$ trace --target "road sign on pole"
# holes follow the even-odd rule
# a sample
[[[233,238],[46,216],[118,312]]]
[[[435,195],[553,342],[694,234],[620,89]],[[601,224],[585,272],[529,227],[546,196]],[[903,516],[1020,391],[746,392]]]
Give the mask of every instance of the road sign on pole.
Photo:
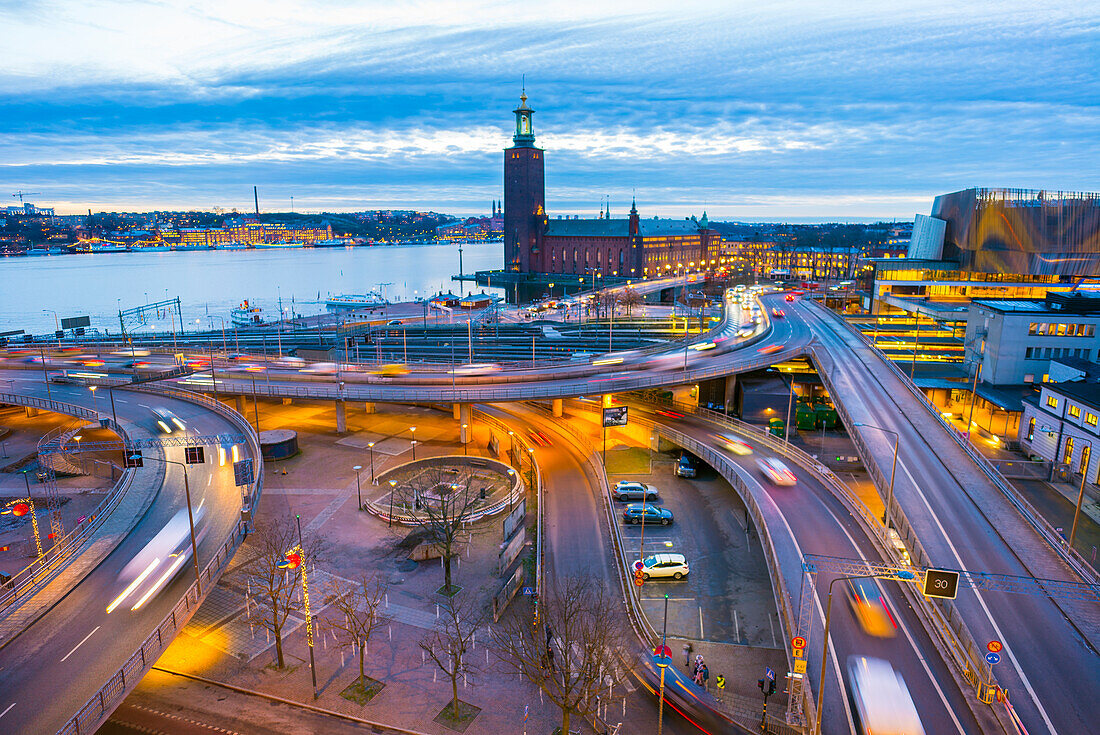
[[[994,652],[988,652],[985,657],[988,663],[992,665],[996,664],[1000,662],[1001,658],[999,654]]]
[[[806,639],[801,636],[797,636],[791,639],[791,644],[793,648],[806,648]]]
[[[775,681],[775,675],[774,670],[770,667],[766,667],[765,672],[765,678],[771,681]]]
[[[923,594],[927,597],[932,597],[950,599],[955,599],[957,595],[959,576],[958,571],[927,569]]]
[[[987,650],[992,653],[999,653],[1003,649],[1003,645],[1000,641],[996,640],[991,640],[987,645]]]

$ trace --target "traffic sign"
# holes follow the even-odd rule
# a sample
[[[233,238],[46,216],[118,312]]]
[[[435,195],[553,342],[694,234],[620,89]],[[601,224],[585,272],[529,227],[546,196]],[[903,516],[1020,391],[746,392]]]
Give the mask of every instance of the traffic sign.
[[[534,591],[532,587],[528,586],[524,586],[522,594],[528,596],[533,595]]]
[[[987,651],[994,653],[999,653],[1003,649],[1003,645],[1000,641],[992,640],[987,645]]]
[[[927,569],[923,594],[927,597],[950,599],[955,599],[957,595],[959,576],[958,571]]]
[[[999,654],[994,652],[988,652],[985,657],[988,663],[992,665],[1000,662],[1001,658]]]
[[[791,639],[791,644],[793,648],[801,649],[806,647],[806,639],[801,636],[797,636]]]
[[[775,675],[774,670],[770,667],[766,667],[765,672],[765,678],[769,680],[774,681],[775,679]]]
[[[794,662],[794,674],[805,674],[807,670],[807,661],[804,659],[799,659]]]

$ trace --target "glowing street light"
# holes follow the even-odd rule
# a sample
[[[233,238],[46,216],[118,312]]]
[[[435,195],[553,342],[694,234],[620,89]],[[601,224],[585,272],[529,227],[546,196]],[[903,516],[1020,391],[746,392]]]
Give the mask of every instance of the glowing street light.
[[[360,480],[359,473],[362,468],[359,464],[353,467],[356,474],[357,488],[358,510],[362,510],[363,505],[361,497]]]
[[[372,484],[376,484],[374,468],[373,453],[373,447],[376,443],[372,441],[367,444],[369,452],[370,459],[370,463],[371,475]]]

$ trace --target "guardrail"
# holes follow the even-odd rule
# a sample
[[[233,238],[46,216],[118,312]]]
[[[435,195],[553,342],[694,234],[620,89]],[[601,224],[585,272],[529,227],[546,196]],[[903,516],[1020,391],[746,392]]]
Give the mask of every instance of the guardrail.
[[[903,371],[860,332],[838,318],[831,312],[818,305],[817,307],[844,326],[848,331],[859,338],[895,375],[934,417],[959,446],[1037,532],[1040,536],[1084,581],[1094,584],[1100,583],[1100,575],[1077,550],[1068,545],[1068,541],[1055,531],[1054,527],[1023,497],[971,443],[963,439],[955,429],[945,421],[939,410]]]
[[[236,549],[251,529],[252,513],[262,494],[264,469],[258,436],[247,420],[224,404],[203,395],[174,388],[141,384],[127,389],[200,403],[227,419],[244,434],[252,452],[254,475],[242,498],[242,517],[234,524],[232,533],[201,571],[203,596],[199,594],[198,582],[192,583],[181,600],[143,643],[139,650],[131,656],[59,731],[59,735],[76,735],[92,733],[108,716],[162,654],[174,637],[190,619],[227,565]]]
[[[9,609],[20,599],[34,594],[44,587],[95,531],[99,529],[112,510],[117,506],[133,479],[133,470],[125,470],[87,520],[58,540],[42,555],[14,575],[4,586],[4,590],[0,595],[0,611]],[[99,418],[96,413],[77,405],[8,392],[0,394],[0,403],[29,406],[84,418]],[[108,426],[126,442],[127,434],[111,420]],[[3,630],[2,635],[5,640],[11,631]]]
[[[404,463],[388,468],[376,476],[380,481],[391,473],[414,464],[421,466],[443,465],[458,460],[462,464],[491,463],[505,468],[512,469],[503,463],[483,457],[476,457],[443,455]],[[499,513],[514,502],[522,485],[518,473],[514,473],[513,482],[506,498],[462,517],[463,523],[472,523]],[[406,526],[419,526],[424,524],[424,517],[408,513],[389,513],[388,508],[368,499],[362,504],[369,507],[369,512],[387,522],[394,522]]]

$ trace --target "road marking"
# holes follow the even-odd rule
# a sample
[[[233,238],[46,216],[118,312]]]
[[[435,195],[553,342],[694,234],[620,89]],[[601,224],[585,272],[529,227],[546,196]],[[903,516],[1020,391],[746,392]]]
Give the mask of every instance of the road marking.
[[[141,407],[145,408],[150,409],[150,406],[140,403],[138,405]]]
[[[923,492],[903,462],[899,460],[899,464],[924,504],[944,539],[951,550],[960,569],[969,573],[957,550]],[[1003,651],[1007,654],[1026,689],[1048,728],[1051,733],[1057,735],[1057,731],[1053,725],[1040,701],[1038,696],[1014,655],[1011,649],[1006,644]],[[1005,641],[1006,637],[1003,633],[994,619],[980,592],[974,588],[974,594],[985,613],[999,640]]]
[[[96,626],[96,628],[94,629],[64,657],[61,659],[61,663],[65,661],[85,642],[97,631],[99,630],[101,626]]]
[[[705,640],[703,620],[703,613],[702,608],[700,605],[698,608],[699,613],[700,635],[700,639]]]
[[[0,717],[2,717],[15,706],[16,702],[15,704],[14,702],[6,708],[3,712],[0,712]]]
[[[212,475],[208,477],[208,481],[207,486],[208,488],[210,486],[212,482],[213,477]]]

